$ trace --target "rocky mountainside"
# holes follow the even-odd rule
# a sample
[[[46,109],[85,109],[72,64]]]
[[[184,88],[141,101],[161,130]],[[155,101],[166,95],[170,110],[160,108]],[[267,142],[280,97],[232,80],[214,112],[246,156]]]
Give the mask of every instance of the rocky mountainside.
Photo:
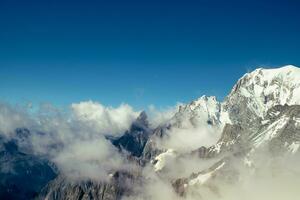
[[[31,199],[37,196],[42,188],[51,180],[56,177],[56,173],[49,162],[45,159],[34,155],[26,151],[19,146],[18,140],[25,140],[27,136],[30,132],[25,129],[17,129],[16,132],[17,139],[9,139],[1,137],[0,138],[0,199]]]
[[[239,139],[248,142],[249,135],[255,135],[259,131],[266,121],[265,117],[269,117],[268,110],[270,113],[274,106],[281,105],[300,105],[300,69],[294,66],[289,65],[276,69],[267,69],[259,68],[250,73],[245,74],[234,86],[229,95],[225,98],[224,102],[218,102],[215,97],[208,97],[204,96],[197,100],[180,108],[179,110],[167,125],[162,126],[157,129],[155,133],[164,133],[169,129],[176,127],[184,127],[184,124],[200,124],[206,123],[210,126],[214,126],[223,129],[222,139],[212,147],[201,147],[202,150],[208,148],[212,151],[220,152],[223,146],[227,146],[235,141],[228,137],[224,140],[224,134],[232,129],[237,129],[239,130],[235,137],[243,137]],[[164,134],[154,134],[147,142],[144,154],[148,155],[151,154],[151,159],[155,159],[156,154],[150,152],[158,152],[154,143],[156,137],[162,137]]]
[[[268,145],[272,148],[272,152],[284,151],[288,151],[295,154],[298,150],[300,143],[300,105],[295,105],[289,106],[285,104],[284,106],[280,105],[275,106],[268,110],[267,114],[264,116],[264,120],[262,121],[258,131],[253,133],[250,137],[250,141],[254,148],[257,148],[264,145]]]
[[[149,123],[145,112],[141,112],[141,113],[136,120],[137,121],[134,121],[129,130],[124,133],[125,134],[120,137],[116,138],[111,138],[112,142],[112,144],[119,148],[120,151],[124,150],[128,152],[133,156],[139,157],[142,155],[145,145],[148,140],[149,136],[151,135],[152,131],[149,127]]]
[[[128,161],[137,165],[131,171],[117,170],[108,175],[109,179],[98,182],[90,180],[73,181],[61,174],[51,181],[55,175],[49,175],[51,171],[43,161],[31,165],[46,172],[37,171],[44,177],[34,190],[35,194],[47,181],[48,183],[39,194],[38,199],[58,200],[63,199],[86,199],[117,200],[122,198],[133,199],[132,195],[138,194],[137,186],[142,187],[150,179],[143,170],[151,171],[164,181],[171,185],[178,196],[184,197],[191,191],[195,192],[200,187],[205,187],[214,193],[218,193],[219,187],[215,180],[221,180],[227,183],[239,181],[239,166],[244,166],[248,170],[255,170],[257,165],[255,159],[262,151],[268,153],[270,159],[283,155],[299,155],[300,139],[300,68],[290,65],[275,69],[266,69],[260,68],[246,74],[235,84],[230,93],[222,102],[218,102],[216,97],[203,96],[188,104],[180,106],[178,110],[170,120],[154,129],[150,128],[146,113],[142,112],[123,135],[118,137],[107,136],[106,138],[111,142]],[[166,144],[174,135],[183,134],[193,142],[194,135],[199,136],[205,134],[209,136],[214,133],[217,138],[212,144],[211,141],[187,148],[183,151],[171,148]],[[9,154],[16,151],[13,147],[2,146],[4,154]],[[12,160],[33,160],[25,157],[20,158],[13,153]],[[1,156],[1,167],[4,168],[7,157]],[[20,169],[30,168],[26,164]],[[6,179],[2,178],[1,182],[6,183]],[[209,165],[201,165],[208,161]],[[185,140],[184,136],[178,138]],[[10,183],[15,182],[9,179]]]
[[[56,179],[52,181],[42,190],[40,194],[36,199],[58,200],[61,199],[82,199],[89,200],[87,199],[108,200],[119,200],[133,193],[133,185],[139,182],[139,175],[124,171],[120,171],[110,175],[109,180],[104,181],[100,182],[95,182],[87,180],[77,181],[74,182],[67,179],[66,177],[62,176],[57,177]]]
[[[286,105],[278,105],[271,108],[266,114],[261,124],[257,129],[257,131],[253,132],[249,135],[249,132],[244,130],[239,126],[235,125],[226,125],[224,129],[221,137],[217,144],[208,148],[202,147],[193,152],[193,153],[200,157],[205,159],[210,158],[218,158],[214,165],[207,169],[200,172],[191,174],[189,177],[178,179],[174,181],[173,185],[177,192],[182,195],[190,189],[188,188],[197,185],[213,184],[213,180],[219,178],[223,180],[235,178],[239,172],[233,167],[239,163],[247,167],[255,168],[256,164],[252,159],[256,154],[257,152],[260,153],[260,149],[265,148],[269,155],[275,158],[281,155],[288,154],[299,154],[298,150],[300,145],[300,125],[299,121],[300,111],[300,105],[294,105],[290,106]],[[273,159],[270,156],[269,159]]]
[[[167,137],[174,127],[183,129],[190,124],[197,127],[197,124],[205,124],[222,129],[222,133],[219,140],[213,146],[202,146],[194,150],[189,153],[203,159],[216,159],[215,164],[209,168],[198,172],[194,171],[191,175],[185,178],[176,179],[172,181],[175,190],[182,195],[192,187],[210,182],[217,177],[221,176],[223,180],[229,177],[231,179],[238,173],[232,165],[232,160],[246,166],[252,166],[256,164],[251,160],[251,156],[260,149],[266,147],[272,155],[279,155],[287,153],[297,154],[299,146],[299,115],[300,103],[299,98],[300,94],[299,90],[300,86],[300,69],[293,66],[287,66],[277,69],[258,69],[250,73],[245,74],[235,85],[229,95],[225,98],[224,102],[218,102],[215,97],[208,97],[204,96],[180,108],[173,118],[168,123],[157,128],[147,142],[144,152],[144,156],[153,164],[156,171],[164,172],[164,167],[172,160],[180,160],[182,156],[187,156],[180,154],[173,149],[162,149],[156,144],[159,139]]]

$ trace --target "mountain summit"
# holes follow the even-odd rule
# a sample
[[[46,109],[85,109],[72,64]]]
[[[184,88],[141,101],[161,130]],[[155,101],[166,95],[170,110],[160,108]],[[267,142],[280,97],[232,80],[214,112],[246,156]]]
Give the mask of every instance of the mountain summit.
[[[252,116],[263,117],[270,108],[276,105],[289,105],[300,104],[300,69],[292,65],[288,65],[280,68],[274,69],[265,69],[261,68],[257,69],[250,73],[245,74],[234,86],[230,93],[227,97],[224,104],[230,112],[234,115],[233,120],[236,121],[240,115],[239,113],[244,112],[246,109],[248,112],[247,114]]]

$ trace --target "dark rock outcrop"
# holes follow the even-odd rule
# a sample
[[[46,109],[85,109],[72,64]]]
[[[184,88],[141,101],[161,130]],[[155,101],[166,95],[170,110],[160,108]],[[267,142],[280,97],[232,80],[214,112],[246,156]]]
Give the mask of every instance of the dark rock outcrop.
[[[48,161],[40,157],[23,152],[19,150],[16,140],[8,140],[4,138],[0,138],[0,199],[4,199],[7,200],[12,199],[16,200],[31,199],[38,195],[40,191],[48,182],[56,177],[56,173],[51,166]],[[24,136],[19,129],[16,134]],[[29,134],[26,130],[25,135]]]
[[[110,178],[110,180],[104,181],[73,181],[69,179],[62,176],[57,177],[57,178],[49,183],[42,191],[37,199],[44,200],[42,199],[53,200],[69,199],[76,200],[119,200],[125,197],[134,194],[133,185],[138,183],[139,179],[139,175],[127,172],[115,172]]]
[[[120,150],[124,150],[130,153],[132,156],[139,157],[141,156],[145,146],[152,132],[152,131],[149,127],[149,123],[145,112],[141,112],[141,113],[137,119],[131,126],[129,130],[125,132],[125,134],[120,137],[116,139],[112,139],[112,144],[119,148]]]

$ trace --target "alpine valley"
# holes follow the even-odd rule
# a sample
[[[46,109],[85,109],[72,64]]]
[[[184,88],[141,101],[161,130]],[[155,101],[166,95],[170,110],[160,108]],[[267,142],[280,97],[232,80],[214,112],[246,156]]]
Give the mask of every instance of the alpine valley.
[[[134,199],[159,200],[184,199],[225,200],[296,199],[300,197],[300,160],[299,152],[300,142],[300,68],[289,65],[278,68],[270,69],[259,68],[245,75],[239,79],[223,102],[219,102],[214,96],[203,96],[187,104],[180,105],[171,117],[154,126],[146,112],[140,112],[125,130],[120,134],[101,133],[99,137],[93,137],[92,142],[84,142],[86,137],[76,136],[77,132],[84,132],[89,116],[69,128],[68,122],[59,126],[74,133],[78,145],[68,146],[62,141],[75,141],[66,135],[58,140],[52,138],[62,137],[53,134],[63,115],[59,114],[58,121],[41,130],[39,126],[47,116],[40,118],[35,122],[22,123],[8,134],[4,132],[0,134],[0,199],[36,199],[59,200],[63,199],[128,200]],[[8,123],[4,113],[0,121]],[[8,112],[6,108],[1,107],[0,112]],[[76,156],[83,157],[76,163]],[[14,115],[14,119],[18,118],[22,115]],[[73,154],[80,149],[79,153]]]

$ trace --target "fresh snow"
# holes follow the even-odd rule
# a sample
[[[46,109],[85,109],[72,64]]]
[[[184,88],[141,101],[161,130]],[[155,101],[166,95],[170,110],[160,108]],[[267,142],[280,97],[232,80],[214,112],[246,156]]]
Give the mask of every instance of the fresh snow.
[[[270,120],[265,120],[261,121],[261,124],[263,125],[267,124]]]
[[[282,129],[286,124],[289,119],[288,117],[284,116],[283,116],[273,123],[267,127],[265,131],[263,131],[255,136],[253,140],[254,142],[254,146],[257,147],[261,145],[267,141],[269,141],[277,135],[278,131]]]
[[[204,124],[209,121],[213,123],[213,125],[222,128],[224,127],[226,123],[231,123],[229,115],[222,107],[222,104],[218,101],[217,100],[215,96],[201,96],[200,98],[186,105],[181,107],[176,115],[174,115],[178,117],[174,120],[180,120],[183,125],[185,120],[189,122],[191,118],[197,124]]]
[[[298,150],[300,146],[300,142],[294,142],[288,146],[288,150],[292,153],[296,153]]]
[[[282,105],[287,104],[289,105],[300,104],[300,68],[290,65],[275,69],[266,69],[260,68],[250,73],[246,73],[238,82],[234,87],[229,97],[233,95],[238,94],[245,97],[250,99],[248,107],[255,113],[260,117],[263,117],[269,108],[273,107],[275,105]]]
[[[154,165],[154,169],[155,171],[159,171],[162,170],[169,161],[174,159],[176,158],[176,154],[174,150],[172,149],[168,149],[167,151],[162,153],[155,157],[155,159],[153,159],[157,162]]]
[[[189,186],[190,185],[200,184],[201,185],[211,178],[211,177],[213,173],[212,172],[208,172],[210,173],[202,174],[198,175],[197,178],[193,179],[189,182]]]
[[[225,162],[222,162],[217,168],[210,172],[204,174],[200,174],[195,178],[189,181],[189,186],[198,185],[198,184],[201,185],[208,181],[213,175],[215,172],[222,168],[225,164]]]
[[[300,118],[298,118],[294,117],[293,119],[295,122],[295,124],[297,127],[300,126]]]
[[[253,162],[247,157],[245,157],[244,160],[244,164],[248,167],[252,167],[253,166]]]

